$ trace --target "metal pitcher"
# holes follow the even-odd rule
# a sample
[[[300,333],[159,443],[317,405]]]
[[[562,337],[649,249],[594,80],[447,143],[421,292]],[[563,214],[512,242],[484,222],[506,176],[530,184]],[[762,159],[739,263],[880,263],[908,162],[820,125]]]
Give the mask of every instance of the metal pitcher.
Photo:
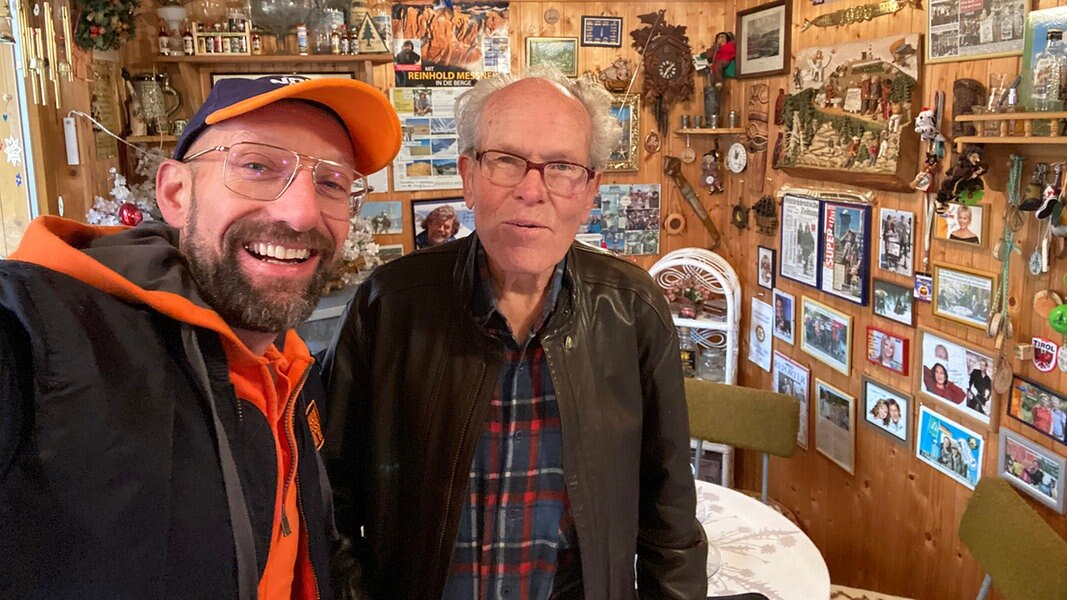
[[[134,93],[139,101],[149,135],[164,134],[169,133],[169,117],[179,109],[181,104],[181,95],[170,86],[168,73],[142,73],[135,74],[130,77]],[[167,96],[171,98],[169,104]]]

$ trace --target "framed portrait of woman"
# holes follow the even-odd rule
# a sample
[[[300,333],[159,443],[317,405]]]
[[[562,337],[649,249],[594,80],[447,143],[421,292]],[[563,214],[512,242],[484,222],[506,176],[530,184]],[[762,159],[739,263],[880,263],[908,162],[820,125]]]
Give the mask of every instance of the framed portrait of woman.
[[[987,241],[988,223],[986,205],[978,205],[948,204],[946,211],[942,214],[936,214],[933,230],[933,238],[974,247],[984,247]]]
[[[996,361],[992,356],[953,340],[938,332],[922,330],[920,391],[925,395],[966,415],[988,426],[996,410],[992,385]]]
[[[864,376],[863,381],[864,413],[864,420],[875,429],[904,444],[909,445],[911,417],[911,396],[898,391],[880,382]]]

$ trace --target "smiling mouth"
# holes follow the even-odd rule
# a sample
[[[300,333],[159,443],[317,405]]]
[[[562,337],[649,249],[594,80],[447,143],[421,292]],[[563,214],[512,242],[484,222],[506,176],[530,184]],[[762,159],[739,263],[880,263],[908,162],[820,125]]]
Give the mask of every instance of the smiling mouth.
[[[269,263],[280,264],[302,264],[318,253],[308,248],[292,248],[277,244],[273,244],[258,242],[244,244],[245,251],[258,260]]]

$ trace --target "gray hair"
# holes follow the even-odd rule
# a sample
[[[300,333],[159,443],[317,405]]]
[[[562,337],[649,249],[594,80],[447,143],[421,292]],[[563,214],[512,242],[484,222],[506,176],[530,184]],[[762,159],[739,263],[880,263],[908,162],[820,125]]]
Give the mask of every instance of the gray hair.
[[[622,135],[621,125],[610,111],[614,98],[607,90],[594,80],[584,77],[572,79],[551,68],[533,68],[522,74],[507,74],[479,80],[476,85],[456,99],[455,116],[460,153],[471,156],[477,152],[479,143],[484,133],[480,131],[481,117],[486,106],[493,95],[511,84],[525,79],[538,78],[548,80],[572,95],[583,104],[591,119],[590,166],[599,171],[605,169],[611,150],[615,147]]]

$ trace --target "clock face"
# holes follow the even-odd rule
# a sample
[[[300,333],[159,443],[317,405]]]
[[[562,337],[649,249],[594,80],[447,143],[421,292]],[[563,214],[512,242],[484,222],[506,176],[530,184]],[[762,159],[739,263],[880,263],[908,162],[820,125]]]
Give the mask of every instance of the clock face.
[[[735,142],[728,150],[726,163],[730,171],[734,173],[739,173],[743,171],[747,165],[748,156],[744,145],[739,142]]]
[[[672,60],[664,60],[659,64],[658,73],[660,77],[666,80],[674,79],[676,77],[680,75],[680,68],[678,64]]]

